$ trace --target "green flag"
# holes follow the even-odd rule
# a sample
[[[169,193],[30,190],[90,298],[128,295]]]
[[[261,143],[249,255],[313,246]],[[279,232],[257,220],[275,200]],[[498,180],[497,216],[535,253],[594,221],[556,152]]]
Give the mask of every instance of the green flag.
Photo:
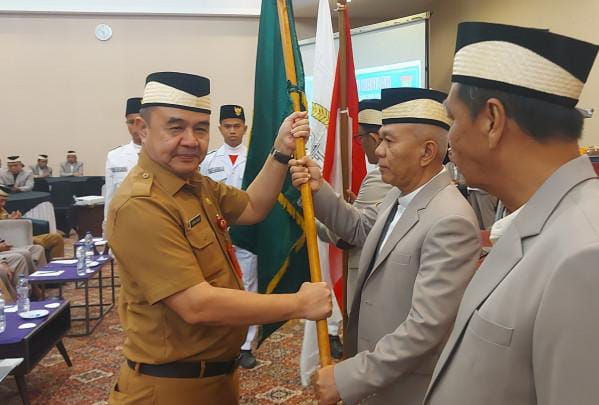
[[[286,0],[291,34],[293,51],[298,85],[298,89],[291,89],[286,79],[285,68],[276,0],[262,0],[257,52],[253,120],[248,153],[242,188],[246,189],[262,168],[270,152],[282,121],[293,112],[290,91],[299,90],[303,95],[304,85],[304,73],[295,28],[291,0]],[[299,206],[300,194],[292,185],[288,176],[274,208],[265,220],[257,225],[232,227],[231,234],[235,244],[258,255],[258,276],[260,293],[289,293],[296,292],[304,281],[309,281],[309,268],[303,228],[303,212]],[[279,323],[263,326],[261,342],[283,324]]]

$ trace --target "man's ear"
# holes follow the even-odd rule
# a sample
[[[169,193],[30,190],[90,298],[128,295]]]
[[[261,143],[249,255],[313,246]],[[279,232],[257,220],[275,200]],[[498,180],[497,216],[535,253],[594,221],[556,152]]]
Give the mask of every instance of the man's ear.
[[[141,139],[142,143],[144,143],[148,135],[148,125],[146,121],[141,116],[137,116],[139,117],[136,117],[133,126],[134,124],[134,129],[139,135]]]
[[[426,140],[422,146],[423,150],[421,160],[421,166],[424,167],[429,165],[436,157],[439,149],[437,143],[432,140]]]
[[[495,149],[500,142],[504,133],[507,123],[507,119],[508,119],[504,105],[498,98],[492,98],[487,100],[485,108],[486,122],[487,123],[486,128],[489,149]]]

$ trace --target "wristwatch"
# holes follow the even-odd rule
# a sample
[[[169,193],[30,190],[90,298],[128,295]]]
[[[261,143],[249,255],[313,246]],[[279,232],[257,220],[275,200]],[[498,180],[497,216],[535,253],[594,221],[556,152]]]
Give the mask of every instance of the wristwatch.
[[[283,164],[287,165],[288,163],[294,156],[293,154],[289,155],[287,155],[279,151],[273,147],[271,150],[270,154],[272,155],[275,160]]]

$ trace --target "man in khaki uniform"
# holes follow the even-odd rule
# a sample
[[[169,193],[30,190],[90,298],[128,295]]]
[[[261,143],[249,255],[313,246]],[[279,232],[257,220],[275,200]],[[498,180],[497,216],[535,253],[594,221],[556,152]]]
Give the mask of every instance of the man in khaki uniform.
[[[303,285],[297,294],[265,295],[245,292],[228,231],[228,224],[251,224],[262,220],[273,206],[286,176],[288,160],[295,147],[295,137],[305,137],[309,132],[305,113],[293,113],[282,124],[271,155],[267,160],[262,171],[245,192],[214,181],[199,174],[197,168],[206,154],[209,142],[210,94],[209,80],[195,75],[171,72],[161,72],[148,75],[142,103],[141,117],[136,119],[143,146],[138,162],[118,189],[110,205],[107,226],[108,239],[119,263],[121,282],[119,313],[127,337],[123,349],[126,359],[109,400],[110,404],[238,404],[238,385],[237,360],[248,326],[295,318],[323,319],[331,312],[330,293],[325,283]]]
[[[14,279],[14,270],[9,266],[7,262],[4,258],[0,257],[0,292],[2,292],[2,296],[6,304],[11,304],[14,302],[16,295],[16,291],[11,281]]]
[[[599,402],[597,391],[599,376],[599,205],[599,182],[587,156],[579,156],[578,140],[582,133],[583,117],[575,107],[599,48],[594,45],[543,30],[488,23],[467,22],[459,25],[451,89],[445,105],[454,122],[449,132],[454,161],[470,185],[482,188],[499,198],[510,212],[518,212],[495,245],[465,291],[452,332],[436,366],[425,402],[431,405],[595,405]]]

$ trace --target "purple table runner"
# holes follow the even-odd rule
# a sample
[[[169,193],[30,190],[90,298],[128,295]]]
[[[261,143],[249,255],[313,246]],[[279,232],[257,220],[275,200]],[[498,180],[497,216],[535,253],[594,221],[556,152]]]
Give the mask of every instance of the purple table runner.
[[[30,310],[45,309],[50,313],[45,317],[33,319],[24,319],[19,316],[17,312],[5,312],[6,318],[6,328],[4,332],[0,333],[0,345],[18,343],[28,336],[33,333],[56,312],[64,307],[67,301],[61,300],[48,300],[44,301],[31,302]],[[17,327],[26,323],[33,323],[37,326],[27,329],[20,329]],[[61,305],[56,308],[47,308],[44,306],[51,303],[58,303]]]
[[[89,279],[93,277],[106,263],[110,262],[111,258],[105,254],[100,256],[93,256],[92,260],[99,263],[95,266],[91,267],[85,275],[79,276],[77,274],[77,267],[76,263],[70,264],[53,263],[51,262],[47,265],[39,268],[38,271],[63,271],[63,273],[59,275],[43,276],[45,275],[37,276],[28,276],[27,278],[30,283],[43,282],[55,282],[62,283],[70,281],[75,281]]]

